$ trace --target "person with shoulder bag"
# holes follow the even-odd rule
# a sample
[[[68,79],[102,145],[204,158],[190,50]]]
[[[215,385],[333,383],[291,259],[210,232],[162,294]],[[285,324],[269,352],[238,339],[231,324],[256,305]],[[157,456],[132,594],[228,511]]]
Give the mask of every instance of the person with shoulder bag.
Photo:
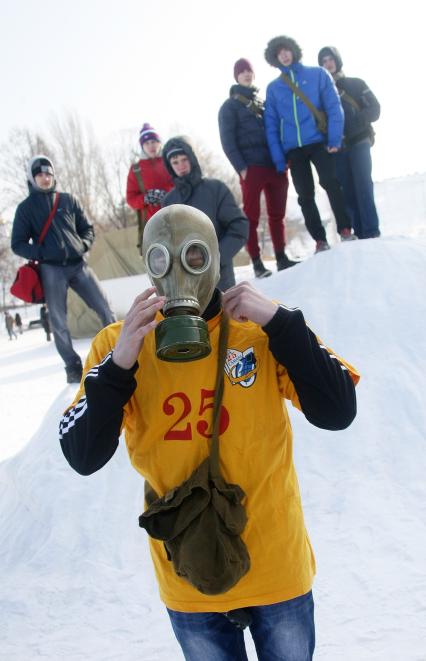
[[[249,220],[249,236],[246,248],[253,263],[255,277],[260,278],[268,277],[273,273],[263,265],[257,232],[260,215],[260,199],[263,191],[265,198],[271,239],[275,254],[278,271],[288,268],[296,264],[287,257],[285,250],[285,232],[284,223],[288,186],[287,172],[277,173],[270,155],[266,138],[263,118],[264,105],[258,94],[258,89],[253,85],[254,71],[250,62],[244,57],[234,63],[234,77],[237,83],[231,87],[228,98],[221,106],[218,117],[221,142],[225,154],[239,176],[243,199],[244,211]]]
[[[144,123],[139,135],[139,141],[142,151],[142,158],[132,164],[129,170],[127,181],[126,198],[128,204],[136,211],[138,220],[138,240],[137,247],[141,250],[143,233],[145,225],[152,215],[159,210],[166,193],[173,188],[173,182],[164,165],[161,155],[162,146],[160,136],[149,123]]]
[[[44,155],[37,155],[29,161],[27,175],[29,195],[17,208],[12,229],[11,246],[14,253],[39,264],[43,290],[38,302],[45,300],[49,308],[51,325],[56,348],[64,363],[68,383],[80,382],[83,367],[80,357],[73,347],[70,333],[67,324],[67,290],[71,287],[98,316],[104,327],[116,319],[94,273],[88,266],[85,260],[85,255],[94,241],[94,231],[78,201],[70,194],[56,191],[55,171],[51,159]]]
[[[278,171],[284,171],[288,163],[307,229],[316,243],[316,253],[330,248],[315,199],[315,188],[311,163],[317,171],[321,187],[326,191],[336,222],[341,241],[348,241],[356,239],[351,227],[351,221],[346,209],[342,189],[336,174],[335,157],[341,146],[343,133],[344,116],[338,93],[330,75],[320,67],[309,67],[302,64],[302,50],[295,40],[286,36],[279,36],[270,40],[265,51],[265,59],[270,65],[279,69],[280,75],[268,85],[265,106],[265,120],[266,134],[272,158]]]
[[[374,187],[372,179],[372,169],[371,148],[374,144],[375,134],[372,124],[380,118],[380,105],[376,97],[366,83],[360,78],[347,77],[344,73],[342,59],[337,48],[330,46],[321,48],[318,54],[318,63],[332,75],[339,93],[345,116],[343,147],[336,156],[336,165],[337,175],[343,189],[347,209],[350,214],[355,233],[361,239],[375,238],[380,237],[379,220],[374,199]]]
[[[271,301],[247,282],[239,283],[223,293],[218,289],[221,259],[218,238],[210,218],[193,206],[172,203],[154,215],[145,228],[142,251],[152,286],[137,296],[125,320],[102,330],[94,340],[84,368],[85,378],[60,423],[60,445],[68,462],[80,475],[90,475],[103,467],[115,454],[123,430],[131,464],[145,482],[145,505],[138,524],[147,532],[160,593],[186,661],[227,661],[246,658],[243,628],[249,626],[260,661],[275,659],[311,660],[316,645],[312,588],[316,564],[306,529],[292,452],[293,436],[285,401],[291,402],[314,426],[334,431],[348,427],[356,415],[355,385],[360,377],[354,368],[327,348],[306,324],[302,312]]]

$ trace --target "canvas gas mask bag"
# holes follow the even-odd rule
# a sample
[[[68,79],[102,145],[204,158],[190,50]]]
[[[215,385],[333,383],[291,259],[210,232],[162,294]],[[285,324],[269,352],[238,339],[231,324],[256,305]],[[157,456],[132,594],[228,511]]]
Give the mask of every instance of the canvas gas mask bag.
[[[246,494],[238,485],[226,483],[221,475],[219,461],[219,430],[220,412],[224,383],[223,377],[228,335],[228,319],[222,314],[220,333],[217,372],[213,413],[213,431],[209,455],[186,481],[159,498],[149,483],[145,482],[145,497],[148,508],[139,518],[139,524],[153,538],[164,542],[168,559],[172,562],[175,572],[203,594],[212,595],[224,593],[236,584],[250,569],[250,559],[246,546],[240,537],[248,519],[242,501]]]
[[[204,213],[190,206],[177,204],[162,209],[152,216],[146,225],[143,238],[142,255],[152,284],[156,286],[159,295],[163,295],[167,299],[163,309],[165,319],[155,328],[156,348],[157,357],[162,360],[184,362],[206,357],[211,352],[207,326],[201,315],[209,303],[219,279],[220,258],[217,238],[213,224]]]

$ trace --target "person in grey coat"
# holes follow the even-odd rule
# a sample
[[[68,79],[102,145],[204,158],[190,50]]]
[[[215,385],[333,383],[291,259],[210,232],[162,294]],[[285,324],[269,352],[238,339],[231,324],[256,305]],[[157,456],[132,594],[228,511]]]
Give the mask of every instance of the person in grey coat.
[[[220,280],[217,288],[225,291],[235,284],[235,278],[232,259],[246,243],[248,238],[249,228],[248,220],[244,213],[238,206],[231,192],[225,183],[217,179],[204,178],[196,155],[187,140],[179,136],[172,138],[164,145],[163,152],[164,163],[174,182],[175,188],[166,194],[162,206],[169,206],[173,204],[185,204],[201,210],[209,217],[213,224],[219,241],[220,259]]]

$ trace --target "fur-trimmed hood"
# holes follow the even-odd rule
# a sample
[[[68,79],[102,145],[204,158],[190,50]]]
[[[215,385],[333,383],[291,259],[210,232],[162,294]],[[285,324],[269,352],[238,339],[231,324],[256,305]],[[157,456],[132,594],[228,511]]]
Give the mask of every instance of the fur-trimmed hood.
[[[293,54],[293,62],[296,63],[302,59],[302,50],[295,40],[287,36],[281,35],[270,40],[267,45],[264,55],[267,62],[273,67],[282,68],[282,66],[278,60],[277,55],[281,49],[285,48],[286,50],[290,50]]]
[[[322,66],[322,61],[325,56],[331,56],[335,60],[336,66],[336,73],[340,72],[343,66],[343,62],[340,54],[337,48],[331,46],[327,46],[320,49],[318,56],[318,62],[319,66]]]

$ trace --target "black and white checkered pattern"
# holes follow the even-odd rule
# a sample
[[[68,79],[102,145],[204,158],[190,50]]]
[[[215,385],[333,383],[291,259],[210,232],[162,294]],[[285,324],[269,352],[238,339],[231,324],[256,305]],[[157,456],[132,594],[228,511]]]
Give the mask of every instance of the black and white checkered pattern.
[[[59,428],[59,437],[61,441],[63,437],[75,424],[75,421],[83,415],[87,409],[87,405],[86,396],[82,396],[75,406],[68,410],[61,420]]]
[[[87,409],[87,405],[86,396],[84,395],[79,400],[76,405],[68,410],[61,420],[59,428],[59,437],[61,441],[64,435],[68,433],[71,428],[75,425],[76,421],[84,415]],[[86,375],[84,381],[88,378],[97,378],[100,367],[110,360],[113,352],[109,352],[101,362],[90,370]]]

